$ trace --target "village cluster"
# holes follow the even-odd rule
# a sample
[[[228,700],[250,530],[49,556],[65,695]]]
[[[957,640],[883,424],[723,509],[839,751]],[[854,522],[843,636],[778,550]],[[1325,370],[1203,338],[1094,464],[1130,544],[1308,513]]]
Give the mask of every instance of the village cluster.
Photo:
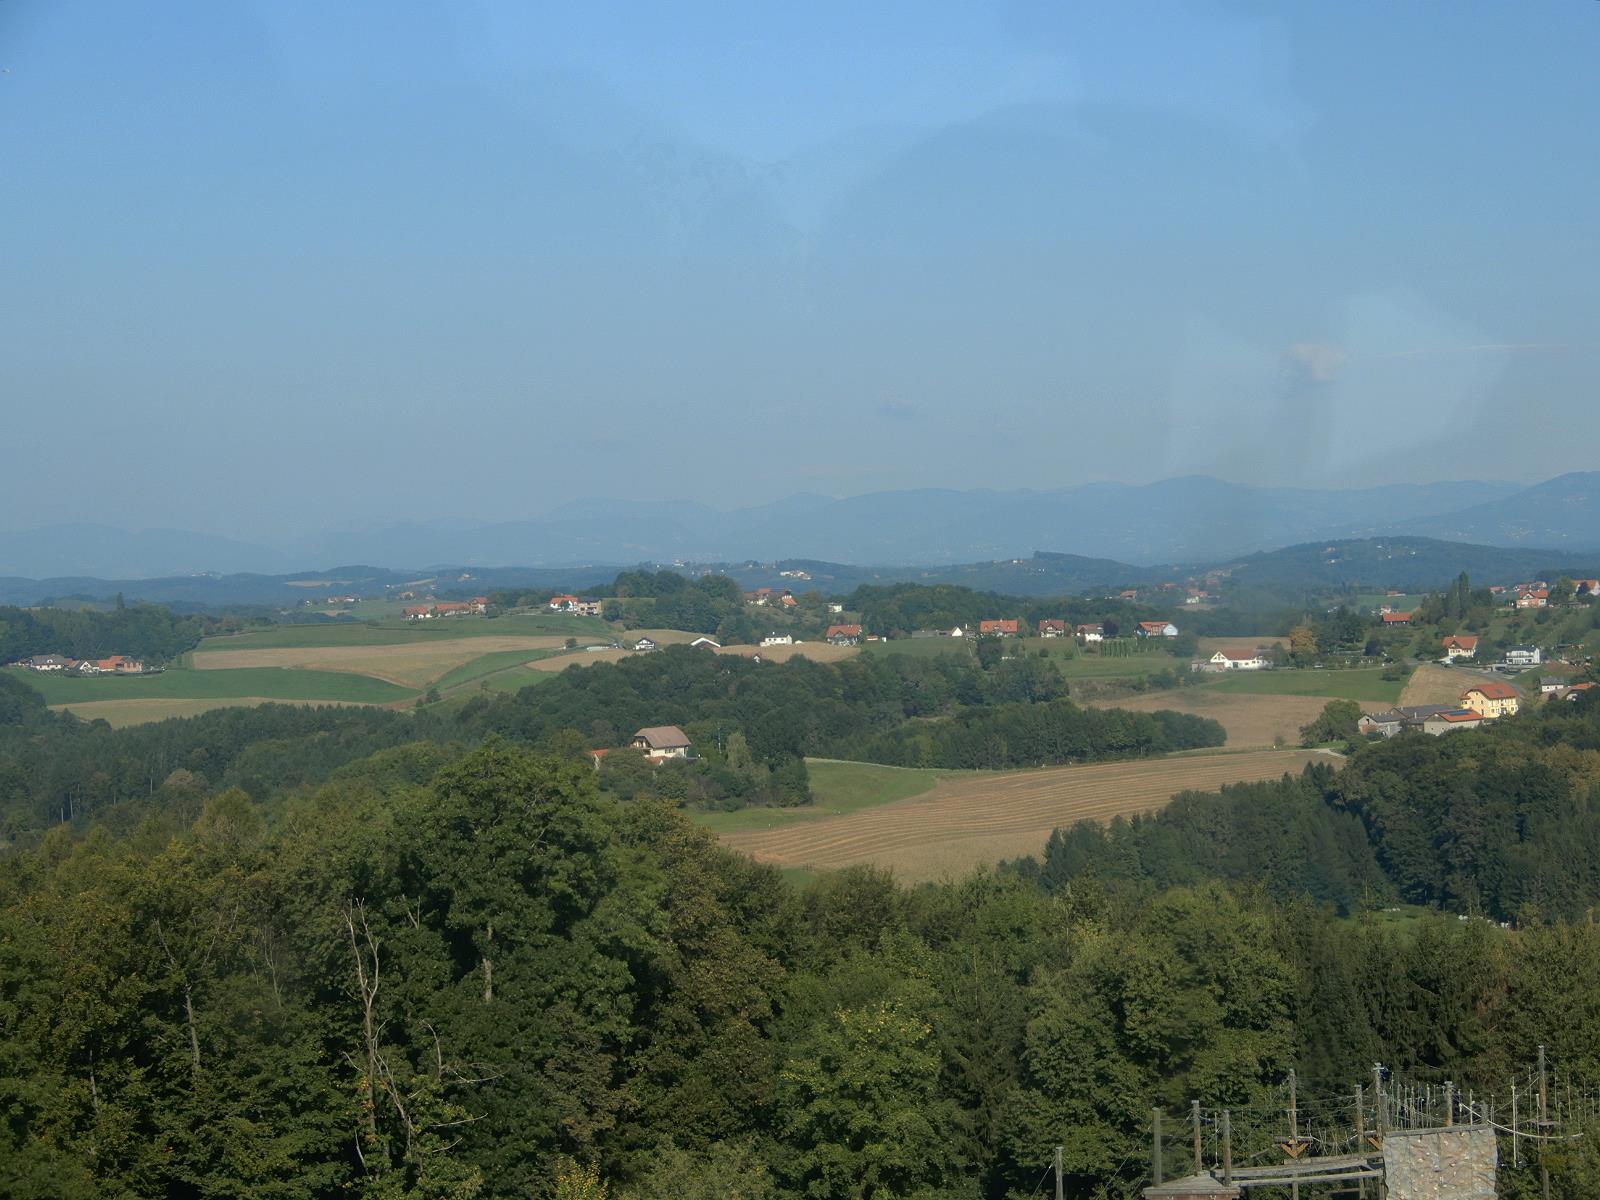
[[[149,669],[143,661],[123,655],[113,655],[106,658],[80,660],[57,654],[44,654],[29,657],[10,665],[47,673],[69,672],[84,675],[138,675],[147,673]]]

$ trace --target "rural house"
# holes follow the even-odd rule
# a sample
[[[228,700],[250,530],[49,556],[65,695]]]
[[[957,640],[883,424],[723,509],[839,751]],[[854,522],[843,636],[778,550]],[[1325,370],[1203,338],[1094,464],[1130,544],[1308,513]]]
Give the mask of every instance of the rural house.
[[[1065,636],[1067,631],[1067,626],[1065,620],[1053,619],[1041,619],[1038,623],[1039,636],[1043,638],[1057,638]]]
[[[434,618],[435,613],[432,605],[422,605],[420,606],[412,606],[403,608],[403,617],[408,620],[422,620]]]
[[[1424,705],[1396,707],[1374,714],[1364,714],[1357,722],[1358,731],[1365,735],[1375,735],[1391,738],[1408,729],[1422,729],[1427,720],[1443,712],[1456,711],[1445,705]]]
[[[50,672],[74,669],[78,664],[77,660],[55,654],[35,655],[27,659],[22,660],[18,665],[37,671]]]
[[[1139,621],[1136,631],[1137,636],[1146,638],[1153,637],[1177,637],[1179,631],[1173,623],[1166,621],[1159,620],[1155,621]]]
[[[838,624],[828,627],[825,637],[828,643],[837,646],[854,646],[860,643],[862,636],[862,627],[858,624]]]
[[[1579,597],[1600,595],[1600,580],[1594,579],[1579,579],[1574,581],[1574,594]]]
[[[1476,710],[1463,708],[1442,711],[1425,719],[1422,724],[1423,731],[1429,735],[1438,736],[1453,730],[1475,728],[1482,724],[1486,718]]]
[[[1461,695],[1461,707],[1474,710],[1487,719],[1495,719],[1517,713],[1520,706],[1520,695],[1511,685],[1498,681],[1485,681],[1466,689]]]
[[[693,640],[689,645],[693,648],[707,648],[715,651],[721,648],[720,643],[709,637],[701,636]]]
[[[120,655],[114,655],[107,658],[95,660],[84,660],[78,664],[78,670],[85,674],[112,674],[125,675],[140,674],[144,672],[145,666],[141,661]]]
[[[1104,628],[1099,624],[1079,624],[1076,628],[1076,635],[1079,642],[1086,644],[1103,642],[1105,637]]]
[[[1209,660],[1211,666],[1216,669],[1225,670],[1259,670],[1268,667],[1268,661],[1257,651],[1241,651],[1219,650]]]
[[[1392,611],[1381,614],[1381,620],[1385,628],[1407,627],[1411,624],[1412,612],[1398,612]]]
[[[780,634],[774,631],[763,638],[760,644],[763,647],[786,645],[791,645],[795,642],[791,634]]]
[[[1504,662],[1505,666],[1526,667],[1540,665],[1543,660],[1542,649],[1534,645],[1520,645],[1506,648],[1504,655]]]
[[[1474,635],[1451,635],[1442,639],[1447,662],[1463,658],[1468,659],[1475,658],[1479,638]]]
[[[1020,627],[1019,619],[996,619],[980,621],[979,632],[980,636],[1014,637],[1019,635]]]
[[[1531,609],[1547,607],[1549,602],[1549,588],[1534,588],[1519,593],[1514,605],[1519,609]]]
[[[643,751],[650,760],[685,759],[693,757],[691,742],[681,728],[673,726],[643,728],[636,732],[630,742],[631,747]]]
[[[632,644],[631,649],[636,652],[647,653],[656,651],[658,648],[658,643],[652,638],[645,636],[638,639]]]

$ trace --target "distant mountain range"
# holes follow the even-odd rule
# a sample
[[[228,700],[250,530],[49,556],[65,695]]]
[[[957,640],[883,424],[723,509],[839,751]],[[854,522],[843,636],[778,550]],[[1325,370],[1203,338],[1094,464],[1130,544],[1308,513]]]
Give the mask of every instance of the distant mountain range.
[[[136,579],[203,573],[284,574],[337,563],[382,563],[403,571],[448,564],[478,569],[519,565],[548,568],[607,563],[770,561],[780,556],[858,566],[919,564],[936,567],[1030,557],[1035,549],[1143,566],[1174,562],[1213,563],[1320,540],[1412,536],[1494,546],[1579,552],[1600,549],[1600,472],[1568,474],[1531,487],[1482,481],[1395,485],[1351,490],[1258,487],[1194,475],[1145,485],[1091,484],[1046,491],[924,490],[880,492],[844,499],[802,494],[726,512],[695,504],[602,500],[570,502],[535,519],[398,523],[363,531],[318,533],[289,543],[269,545],[173,530],[131,533],[96,525],[66,525],[0,536],[0,577]]]
[[[1042,551],[1023,557],[960,564],[874,567],[805,559],[766,562],[686,562],[678,565],[687,573],[726,573],[748,589],[766,585],[843,595],[864,584],[951,584],[1016,596],[1055,596],[1222,574],[1237,583],[1292,589],[1358,584],[1369,589],[1396,588],[1411,592],[1442,588],[1465,569],[1477,583],[1509,583],[1532,578],[1600,578],[1600,551],[1575,552],[1475,545],[1401,536],[1312,542],[1220,561],[1152,566]],[[444,597],[519,588],[538,588],[596,594],[631,564],[591,564],[560,568],[438,568],[424,575],[362,565],[286,575],[249,574],[189,575],[143,580],[109,580],[82,576],[45,579],[0,578],[0,604],[35,604],[78,599],[105,602],[116,595],[212,612],[240,604],[286,608],[333,594],[382,595],[424,586]]]

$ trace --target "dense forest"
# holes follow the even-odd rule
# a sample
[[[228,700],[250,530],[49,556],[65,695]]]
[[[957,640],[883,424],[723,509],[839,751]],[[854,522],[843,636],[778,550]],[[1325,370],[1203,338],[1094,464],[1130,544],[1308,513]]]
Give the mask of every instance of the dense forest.
[[[187,767],[81,829],[68,826],[0,862],[0,1190],[10,1196],[548,1196],[577,1198],[1027,1197],[1060,1142],[1073,1195],[1130,1198],[1141,1182],[1149,1105],[1230,1104],[1240,1115],[1241,1154],[1267,1137],[1291,1066],[1307,1091],[1339,1091],[1379,1061],[1412,1077],[1489,1088],[1546,1044],[1562,1068],[1593,1079],[1600,1068],[1600,928],[1531,912],[1516,929],[1439,914],[1395,926],[1375,906],[1408,886],[1362,832],[1379,814],[1345,809],[1340,796],[1384,792],[1385,803],[1423,805],[1435,783],[1391,775],[1400,745],[1282,786],[1301,791],[1247,829],[1240,793],[1184,800],[1161,856],[1159,822],[1115,832],[1087,871],[1062,837],[1044,863],[911,890],[867,868],[838,872],[795,890],[774,871],[720,850],[668,802],[607,799],[588,764],[493,739],[473,750],[410,742],[378,751],[267,801]],[[1214,872],[1185,843],[1194,828],[1265,841],[1294,826],[1297,803],[1334,811],[1333,844],[1349,864],[1329,888],[1361,887],[1365,896],[1319,905],[1317,884],[1244,857]],[[1435,744],[1439,753],[1539,762],[1573,732],[1600,742],[1600,713],[1588,710],[1498,736],[1467,732]],[[1593,750],[1557,770],[1570,803],[1594,804]],[[1554,1195],[1593,1195],[1592,1163],[1554,1156]],[[1462,860],[1455,885],[1487,892],[1492,863]],[[1593,884],[1572,878],[1570,902],[1594,901]],[[1507,1171],[1504,1195],[1526,1195],[1527,1180]]]
[[[0,607],[0,663],[10,663],[33,655],[55,653],[81,659],[124,654],[159,666],[196,646],[211,622],[199,616],[180,616],[164,606],[145,604],[127,606],[119,599],[107,612],[88,607],[77,609]]]
[[[621,746],[641,727],[675,723],[692,736],[700,759],[662,773],[648,789],[697,806],[727,808],[748,804],[805,802],[809,797],[803,758],[821,756],[908,765],[1024,766],[1123,758],[1223,744],[1223,731],[1216,722],[1169,713],[1133,714],[1073,706],[1057,669],[1045,659],[1019,657],[984,665],[967,657],[866,656],[829,665],[798,658],[779,664],[673,646],[661,652],[568,671],[515,695],[483,692],[463,705],[404,714],[372,709],[297,709],[280,706],[215,711],[195,718],[116,730],[48,712],[22,681],[0,673],[0,835],[13,840],[62,820],[84,819],[116,802],[147,794],[179,767],[243,787],[255,795],[323,780],[329,770],[375,750],[419,739],[446,745],[473,745],[492,734],[567,754]],[[735,734],[751,762],[728,762]],[[636,795],[640,781],[618,780],[618,790]]]

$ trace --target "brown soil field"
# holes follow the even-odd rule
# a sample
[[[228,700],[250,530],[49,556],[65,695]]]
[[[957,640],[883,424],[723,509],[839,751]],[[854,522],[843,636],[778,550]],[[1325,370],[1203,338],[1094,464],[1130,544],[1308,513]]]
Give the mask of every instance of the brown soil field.
[[[102,700],[50,706],[53,711],[71,711],[83,721],[103,719],[116,728],[152,722],[174,717],[189,717],[223,707],[252,706],[270,703],[315,705],[342,705],[347,702],[275,700],[263,697],[230,697],[226,698],[192,699],[179,698]]]
[[[565,639],[555,636],[504,636],[459,638],[435,641],[369,646],[287,647],[240,650],[201,650],[192,655],[193,666],[199,670],[268,667],[299,668],[346,672],[370,676],[403,686],[419,688],[462,665],[488,653],[516,650],[540,651],[563,646]]]
[[[1138,694],[1110,699],[1084,701],[1085,705],[1098,708],[1121,708],[1143,713],[1166,709],[1215,719],[1223,725],[1227,735],[1227,747],[1235,749],[1272,747],[1280,735],[1290,747],[1299,745],[1302,727],[1311,723],[1321,712],[1328,698],[1279,695],[1219,694],[1202,686],[1182,690]]]
[[[1204,637],[1197,640],[1203,656],[1208,658],[1220,650],[1243,652],[1248,652],[1261,647],[1276,645],[1287,647],[1288,639],[1284,637],[1273,636],[1233,637]]]
[[[834,868],[867,863],[891,869],[900,880],[913,882],[955,878],[980,865],[1041,852],[1051,830],[1086,819],[1103,820],[1161,809],[1175,793],[1192,789],[1213,790],[1226,783],[1275,779],[1286,772],[1297,773],[1320,753],[1308,751],[1267,751],[1236,754],[1216,754],[991,774],[939,783],[932,791],[907,799],[841,816],[762,830],[724,834],[721,842],[758,860],[785,867]]]

